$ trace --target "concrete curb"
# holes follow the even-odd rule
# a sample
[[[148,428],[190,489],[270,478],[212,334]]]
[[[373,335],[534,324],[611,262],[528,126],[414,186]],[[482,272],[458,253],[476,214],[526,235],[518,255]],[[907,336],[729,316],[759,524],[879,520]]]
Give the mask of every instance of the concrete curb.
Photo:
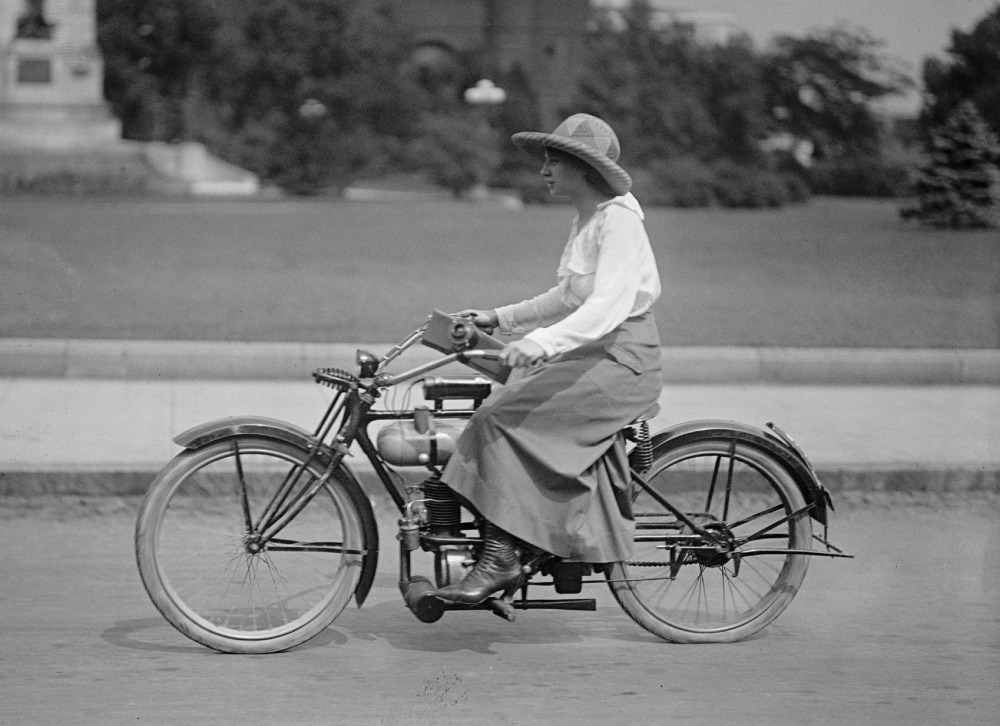
[[[816,472],[824,485],[833,493],[851,491],[874,492],[987,493],[1000,494],[1000,469],[978,468],[935,468],[910,465],[890,466],[882,465],[843,467],[819,467]],[[64,470],[60,471],[0,471],[0,497],[75,496],[133,496],[145,494],[157,472],[142,470],[105,471],[101,470]],[[370,498],[377,503],[387,503],[391,500],[373,471],[354,467],[354,472]]]
[[[391,344],[339,344],[193,341],[46,339],[0,338],[0,377],[41,377],[84,379],[159,379],[166,380],[261,379],[307,380],[312,369],[333,366],[353,371],[355,350],[363,347],[381,355]],[[776,384],[828,385],[1000,385],[1000,349],[878,349],[718,347],[665,347],[662,354],[665,384],[771,383]],[[402,366],[416,366],[440,354],[417,345],[406,353]]]

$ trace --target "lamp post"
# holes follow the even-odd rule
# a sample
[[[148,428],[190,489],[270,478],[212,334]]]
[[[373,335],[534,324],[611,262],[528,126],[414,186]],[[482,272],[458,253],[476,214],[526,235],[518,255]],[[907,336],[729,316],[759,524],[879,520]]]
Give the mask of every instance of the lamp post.
[[[495,136],[489,123],[488,108],[497,106],[506,100],[507,95],[503,88],[496,86],[490,79],[482,78],[474,86],[466,89],[463,94],[464,100],[477,111],[484,138],[490,139],[490,143],[495,147],[496,143]],[[471,191],[470,196],[474,199],[482,200],[487,198],[488,194],[485,184],[487,174],[483,174],[482,181],[476,184]],[[493,161],[491,166],[497,162]]]

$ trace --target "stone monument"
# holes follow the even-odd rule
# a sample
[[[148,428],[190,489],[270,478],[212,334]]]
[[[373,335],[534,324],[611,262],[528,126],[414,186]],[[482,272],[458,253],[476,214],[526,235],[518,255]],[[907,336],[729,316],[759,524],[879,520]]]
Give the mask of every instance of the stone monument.
[[[254,195],[260,190],[257,176],[213,156],[201,143],[144,142],[121,140],[122,124],[113,116],[103,96],[103,60],[97,44],[96,0],[0,0],[0,190],[53,187],[47,180],[54,180],[57,188],[69,178],[69,185],[86,186],[85,180],[107,191],[139,191],[202,195]]]
[[[89,147],[107,147],[121,141],[121,124],[110,112],[103,96],[103,63],[96,39],[96,17],[95,0],[0,0],[0,149],[78,150]]]

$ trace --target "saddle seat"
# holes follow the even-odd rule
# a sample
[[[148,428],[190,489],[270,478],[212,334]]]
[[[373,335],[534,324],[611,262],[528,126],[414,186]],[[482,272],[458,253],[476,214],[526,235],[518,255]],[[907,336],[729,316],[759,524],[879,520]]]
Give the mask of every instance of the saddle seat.
[[[656,402],[651,405],[637,417],[634,420],[630,426],[650,420],[655,417],[660,413],[661,409],[660,405]]]

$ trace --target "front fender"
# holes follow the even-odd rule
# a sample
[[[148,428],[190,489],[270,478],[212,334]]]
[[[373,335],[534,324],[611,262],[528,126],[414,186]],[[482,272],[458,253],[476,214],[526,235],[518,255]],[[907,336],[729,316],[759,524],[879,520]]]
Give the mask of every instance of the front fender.
[[[173,439],[176,444],[188,450],[196,450],[223,439],[245,436],[255,436],[277,440],[293,445],[306,454],[315,453],[316,459],[323,467],[328,466],[333,460],[333,452],[304,429],[288,422],[266,417],[246,415],[229,417],[206,422],[186,430]],[[358,608],[362,605],[372,586],[376,572],[379,549],[378,530],[371,503],[351,470],[341,461],[339,468],[342,475],[340,479],[359,515],[363,533],[365,554],[362,559],[362,572],[354,594]]]
[[[650,437],[654,452],[661,447],[679,445],[697,440],[712,439],[736,440],[753,444],[773,454],[790,472],[808,504],[814,504],[809,515],[822,524],[827,524],[827,507],[830,502],[829,494],[817,477],[808,461],[776,433],[738,422],[722,420],[699,420],[681,423],[659,432]]]
[[[172,441],[186,449],[199,449],[218,440],[235,436],[252,435],[275,439],[309,450],[317,443],[315,437],[305,430],[293,424],[276,419],[261,416],[243,415],[213,420],[193,427],[177,435]],[[323,446],[321,452],[329,456],[329,451],[322,452]],[[330,463],[328,458],[324,463]]]

